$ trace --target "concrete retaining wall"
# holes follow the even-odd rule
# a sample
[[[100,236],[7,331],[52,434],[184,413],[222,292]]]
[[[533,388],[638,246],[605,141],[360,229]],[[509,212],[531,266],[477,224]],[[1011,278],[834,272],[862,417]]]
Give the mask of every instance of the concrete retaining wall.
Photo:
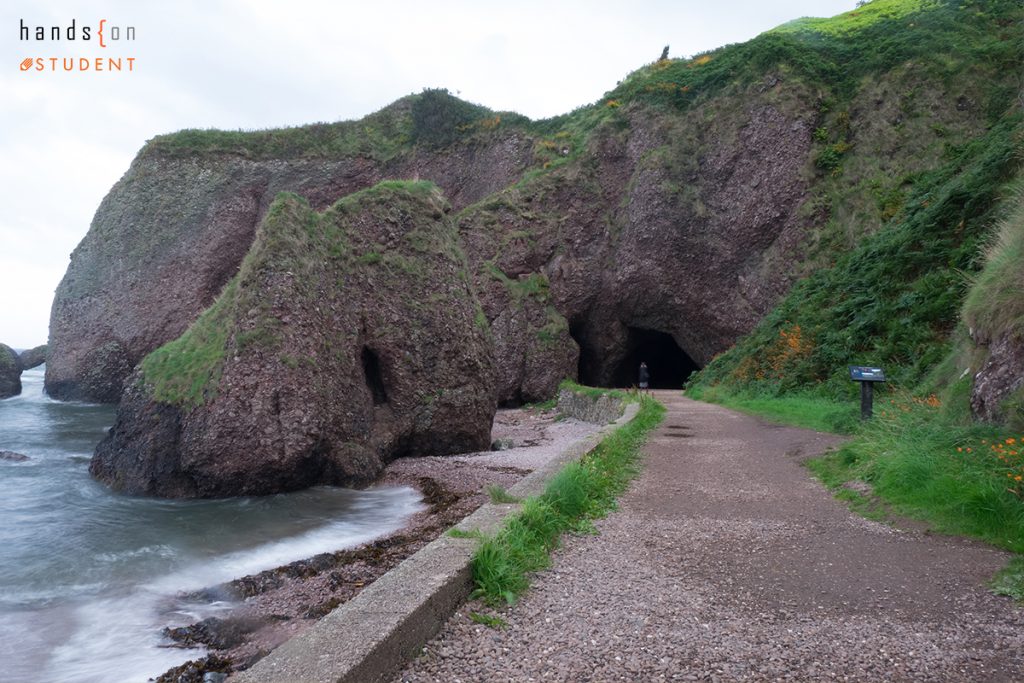
[[[623,413],[625,402],[608,394],[602,394],[598,397],[575,392],[568,389],[561,389],[558,396],[557,409],[564,415],[595,424],[605,424],[615,422]]]

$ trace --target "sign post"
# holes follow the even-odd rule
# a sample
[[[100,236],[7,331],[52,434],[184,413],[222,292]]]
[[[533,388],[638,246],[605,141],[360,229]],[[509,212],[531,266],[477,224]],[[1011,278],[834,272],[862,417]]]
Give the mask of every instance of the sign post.
[[[880,368],[863,366],[849,366],[850,377],[852,381],[859,382],[861,386],[861,417],[863,421],[871,418],[873,413],[873,384],[876,382],[886,382],[884,371]]]

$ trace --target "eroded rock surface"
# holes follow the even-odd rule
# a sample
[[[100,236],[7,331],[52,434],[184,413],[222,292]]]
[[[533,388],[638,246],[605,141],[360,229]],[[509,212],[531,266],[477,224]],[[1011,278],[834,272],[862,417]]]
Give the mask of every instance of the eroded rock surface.
[[[1007,420],[1007,406],[1003,403],[1024,386],[1024,345],[1011,334],[1006,334],[987,346],[988,353],[985,361],[974,377],[971,398],[971,409],[975,416],[986,421],[1001,422]],[[1019,414],[1015,418],[1020,421],[1024,416]],[[1019,405],[1016,409],[1020,411]]]
[[[339,155],[305,155],[302,149],[184,149],[161,147],[159,141],[145,148],[99,206],[88,233],[72,254],[71,263],[56,293],[50,319],[50,352],[46,375],[46,391],[56,399],[118,402],[131,369],[149,352],[182,334],[203,310],[210,305],[237,271],[253,242],[257,228],[278,192],[291,191],[303,196],[313,208],[321,211],[346,195],[372,186],[385,178],[425,178],[437,183],[457,210],[513,183],[532,159],[532,138],[515,129],[488,136],[460,141],[441,152],[415,149],[386,159],[356,150]],[[311,135],[363,135],[359,121],[304,129]],[[388,109],[402,110],[408,105],[401,100]]]
[[[321,215],[296,195],[282,195],[270,208],[238,273],[187,333],[146,357],[129,380],[112,433],[98,446],[89,471],[121,491],[173,497],[210,497],[278,492],[320,484],[357,484],[370,482],[390,458],[408,455],[435,455],[487,449],[496,403],[491,341],[445,201],[434,184],[385,183],[343,199]]]
[[[46,362],[47,350],[47,345],[44,344],[22,352],[20,354],[20,360],[23,371],[35,368]]]

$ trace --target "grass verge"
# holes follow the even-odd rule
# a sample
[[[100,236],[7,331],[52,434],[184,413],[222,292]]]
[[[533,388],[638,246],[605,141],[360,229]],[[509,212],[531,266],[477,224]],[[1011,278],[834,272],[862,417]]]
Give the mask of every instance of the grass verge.
[[[765,396],[754,393],[729,391],[717,386],[709,387],[698,385],[687,390],[688,397],[722,405],[743,412],[759,416],[774,422],[842,434],[852,434],[857,430],[859,423],[859,403],[851,401],[843,403],[812,395]]]
[[[586,532],[592,529],[591,520],[601,517],[615,508],[617,496],[621,494],[638,471],[637,462],[641,448],[649,432],[663,419],[665,408],[649,397],[639,397],[640,409],[634,419],[611,434],[581,460],[567,465],[551,480],[542,495],[526,499],[520,512],[509,519],[498,533],[483,540],[472,559],[473,575],[477,587],[474,595],[491,605],[512,604],[529,585],[529,573],[548,567],[551,552],[564,532]]]
[[[1024,436],[991,425],[953,420],[934,395],[923,399],[899,390],[876,404],[875,418],[864,424],[853,423],[853,438],[837,450],[806,462],[809,469],[839,498],[864,517],[881,521],[897,516],[925,521],[935,532],[974,537],[1021,555],[1024,549]],[[837,403],[824,398],[797,396],[769,398],[702,387],[688,395],[798,426],[828,429]],[[1024,600],[1024,556],[1016,557],[991,583],[994,592]]]
[[[831,489],[836,490],[848,482],[859,481],[869,484],[874,495],[881,499],[895,514],[925,521],[937,532],[975,537],[1017,553],[1024,553],[1024,504],[1022,500],[1024,476],[1019,445],[1021,437],[1008,436],[992,426],[978,424],[954,425],[945,420],[940,407],[899,395],[849,442],[834,452],[810,461],[807,466]]]

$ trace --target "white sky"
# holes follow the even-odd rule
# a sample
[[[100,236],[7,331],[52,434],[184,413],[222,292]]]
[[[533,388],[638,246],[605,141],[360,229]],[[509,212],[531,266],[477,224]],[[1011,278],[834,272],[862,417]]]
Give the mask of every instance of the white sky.
[[[324,0],[177,0],[173,2],[130,0],[3,0],[0,11],[0,184],[4,198],[0,222],[0,341],[21,348],[45,342],[52,295],[103,196],[126,170],[139,148],[153,135],[191,127],[260,128],[362,117],[405,95],[430,87],[446,87],[466,99],[499,110],[514,110],[533,118],[549,117],[597,100],[629,72],[657,58],[666,43],[673,58],[744,40],[800,16],[830,16],[853,8],[856,0],[570,0],[517,1],[459,0],[352,2]],[[20,42],[20,19],[28,25],[98,25],[135,26],[137,40],[101,50],[96,42]],[[53,73],[18,70],[24,57],[117,55],[137,57],[135,73]]]

